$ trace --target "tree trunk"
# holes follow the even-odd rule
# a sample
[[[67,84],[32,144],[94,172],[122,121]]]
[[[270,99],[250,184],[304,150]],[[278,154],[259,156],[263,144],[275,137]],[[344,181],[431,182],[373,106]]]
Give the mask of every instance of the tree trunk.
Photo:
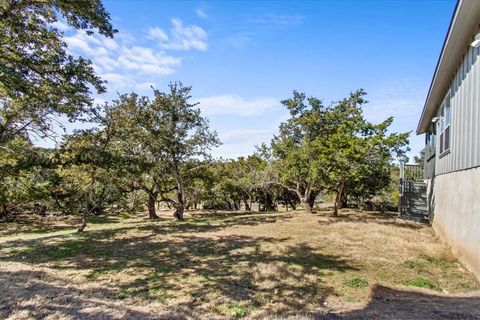
[[[244,200],[245,210],[247,211],[251,211],[251,208],[249,204],[248,199],[244,199],[243,202]]]
[[[337,191],[334,206],[334,210],[333,214],[334,216],[338,216],[338,209],[341,208],[342,208],[342,197],[344,190],[345,182],[343,181],[341,181],[337,189]]]
[[[313,212],[311,204],[310,206],[310,201],[307,199],[303,197],[302,197],[301,201],[303,205],[304,209],[307,214],[312,214]]]
[[[178,188],[177,189],[177,199],[176,206],[175,204],[176,209],[174,213],[174,217],[175,217],[179,220],[184,220],[184,216],[185,206],[183,191],[183,186],[180,180],[178,180],[177,183]]]
[[[290,205],[292,209],[292,210],[296,210],[297,206],[297,205],[294,201],[290,201]]]
[[[232,206],[230,201],[226,198],[224,198],[224,200],[228,206],[228,209],[231,210],[232,210]]]
[[[303,205],[305,212],[309,214],[313,214],[313,211],[311,203],[311,194],[308,188],[307,188],[304,193],[303,195],[299,189],[295,190],[295,192],[297,195],[299,199],[301,204]]]
[[[347,208],[348,206],[348,200],[347,193],[345,191],[345,186],[342,191],[342,193],[340,199],[340,204],[339,208]]]
[[[157,219],[159,218],[156,213],[156,208],[155,206],[158,194],[159,193],[154,192],[150,192],[148,193],[149,197],[148,202],[148,206],[149,218],[153,220]]]
[[[79,233],[83,232],[87,225],[87,212],[85,211],[82,215],[81,220],[82,224],[81,225],[77,231]]]

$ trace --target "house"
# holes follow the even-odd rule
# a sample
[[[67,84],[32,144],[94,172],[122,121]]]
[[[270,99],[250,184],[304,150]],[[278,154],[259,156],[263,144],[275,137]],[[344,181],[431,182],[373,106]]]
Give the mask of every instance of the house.
[[[425,134],[426,147],[424,168],[427,186],[428,212],[435,232],[449,244],[462,262],[480,279],[480,0],[458,0],[443,46],[417,129],[417,134]]]

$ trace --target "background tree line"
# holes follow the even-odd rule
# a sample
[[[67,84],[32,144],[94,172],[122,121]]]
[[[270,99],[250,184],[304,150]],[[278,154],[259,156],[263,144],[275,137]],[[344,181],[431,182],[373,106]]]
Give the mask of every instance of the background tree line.
[[[333,195],[335,216],[341,206],[354,205],[365,209],[376,196],[385,204],[395,203],[393,181],[395,169],[394,160],[406,161],[409,133],[388,133],[392,117],[376,125],[367,121],[362,112],[366,93],[360,89],[341,100],[326,106],[319,99],[294,91],[292,97],[281,102],[290,113],[289,119],[280,125],[279,132],[270,143],[259,146],[254,154],[236,159],[212,159],[209,151],[220,144],[217,134],[209,128],[208,120],[201,115],[199,107],[191,101],[191,87],[175,82],[170,84],[167,91],[153,90],[152,97],[144,97],[134,93],[122,94],[115,100],[100,106],[93,103],[92,94],[105,92],[104,82],[96,75],[89,60],[69,55],[62,33],[52,26],[61,16],[72,28],[83,29],[90,35],[95,32],[111,38],[116,32],[100,0],[73,1],[63,0],[0,0],[0,179],[0,219],[14,218],[20,214],[35,212],[46,215],[47,211],[80,216],[82,220],[80,231],[84,229],[90,215],[148,210],[151,219],[158,219],[156,208],[160,203],[172,209],[176,218],[182,220],[187,209],[246,210],[276,211],[281,207],[295,209],[300,205],[308,212],[312,212],[316,199]],[[34,145],[33,138],[56,138],[53,125],[60,116],[76,121],[90,122],[93,127],[65,135],[56,149],[45,149]]]

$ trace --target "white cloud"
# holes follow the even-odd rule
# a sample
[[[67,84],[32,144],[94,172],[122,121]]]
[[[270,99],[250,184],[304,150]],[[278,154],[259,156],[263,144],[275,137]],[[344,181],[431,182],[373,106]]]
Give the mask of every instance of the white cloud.
[[[89,54],[93,54],[94,52],[93,48],[91,48],[88,42],[84,37],[82,33],[83,32],[77,32],[75,35],[67,37],[64,38],[64,40],[67,44],[70,50],[71,49],[77,49],[85,53]]]
[[[200,104],[199,106],[203,114],[208,115],[224,115],[247,116],[252,116],[261,114],[272,109],[280,106],[279,99],[271,97],[261,97],[248,100],[236,95],[222,95],[218,96],[206,97],[197,100]]]
[[[226,39],[226,42],[238,48],[242,48],[247,44],[254,41],[253,40],[256,36],[263,33],[283,32],[293,27],[303,24],[305,19],[303,15],[267,13],[265,14],[256,14],[243,16],[240,24],[236,26],[237,33]]]
[[[282,14],[268,13],[266,14],[259,14],[250,16],[245,19],[246,23],[242,27],[244,28],[262,30],[275,30],[284,29],[288,28],[292,26],[297,26],[303,24],[304,20],[304,16],[299,15],[287,14]]]
[[[172,26],[168,34],[162,29],[157,27],[149,29],[149,36],[153,39],[159,40],[161,48],[167,50],[187,50],[194,49],[202,51],[206,51],[208,46],[206,41],[208,37],[207,31],[196,25],[185,26],[181,20],[177,18],[171,19]]]
[[[219,147],[212,150],[212,155],[215,157],[235,158],[241,156],[245,156],[253,154],[256,150],[255,146],[259,146],[263,143],[269,143],[274,135],[278,133],[278,121],[270,121],[264,123],[263,129],[255,128],[248,128],[248,122],[241,128],[236,128],[229,130],[219,131],[219,138],[222,143]]]
[[[181,64],[182,59],[168,54],[163,51],[154,50],[151,48],[135,45],[130,37],[121,37],[113,39],[96,35],[88,36],[84,31],[77,31],[74,33],[64,38],[69,50],[77,54],[90,58],[95,69],[102,79],[106,80],[111,88],[115,89],[136,87],[136,83],[154,83],[155,76],[164,76],[173,74]],[[139,86],[145,88],[146,86]]]
[[[272,129],[234,129],[220,134],[220,140],[225,144],[247,144],[253,146],[256,144],[270,140],[277,131],[278,130]]]
[[[208,18],[208,14],[201,8],[197,8],[195,11],[196,15],[200,18],[204,19]]]
[[[393,115],[394,120],[389,132],[407,132],[412,131],[410,138],[410,143],[411,151],[409,154],[410,157],[419,153],[424,146],[424,137],[416,135],[415,131],[418,120],[422,111],[425,98],[425,93],[428,89],[428,83],[420,83],[415,79],[396,79],[384,83],[379,87],[369,91],[367,98],[369,102],[364,108],[365,117],[371,122],[378,123]]]
[[[406,81],[397,80],[389,84],[384,85],[376,90],[372,90],[367,98],[369,101],[365,108],[365,114],[367,118],[372,121],[382,121],[391,116],[401,119],[408,118],[418,118],[422,110],[425,97],[424,91],[422,87],[413,85]]]
[[[101,75],[103,80],[105,80],[115,88],[123,88],[127,87],[132,86],[136,83],[135,82],[131,77],[117,73],[106,73]]]
[[[149,74],[168,75],[175,73],[173,67],[177,66],[181,63],[181,59],[169,56],[162,52],[156,53],[152,50],[153,49],[137,46],[130,48],[123,48],[117,60],[120,65],[126,69],[130,70],[139,71]]]
[[[52,27],[53,27],[57,29],[62,32],[63,32],[67,31],[71,29],[69,25],[67,23],[60,21],[56,21],[52,23],[51,22]]]
[[[164,30],[158,27],[153,28],[149,29],[149,35],[151,38],[163,41],[168,41],[169,39],[169,38]]]
[[[227,39],[227,42],[237,48],[241,48],[245,46],[247,44],[251,42],[252,42],[252,37],[246,34],[237,34]]]
[[[102,105],[106,103],[107,101],[107,100],[100,98],[96,97],[98,98],[94,98],[94,104]]]
[[[111,50],[115,50],[119,47],[115,40],[110,38],[105,37],[104,39],[103,37],[103,41],[102,41],[105,48]]]

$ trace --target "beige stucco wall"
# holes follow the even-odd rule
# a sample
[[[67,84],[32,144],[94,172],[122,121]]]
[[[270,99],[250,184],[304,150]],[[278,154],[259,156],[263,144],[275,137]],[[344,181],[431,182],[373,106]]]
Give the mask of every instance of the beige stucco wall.
[[[448,243],[449,243],[457,257],[480,279],[480,168],[475,168],[436,176],[434,180],[430,181],[427,192],[432,191],[428,201],[434,205],[433,227],[437,234]]]

